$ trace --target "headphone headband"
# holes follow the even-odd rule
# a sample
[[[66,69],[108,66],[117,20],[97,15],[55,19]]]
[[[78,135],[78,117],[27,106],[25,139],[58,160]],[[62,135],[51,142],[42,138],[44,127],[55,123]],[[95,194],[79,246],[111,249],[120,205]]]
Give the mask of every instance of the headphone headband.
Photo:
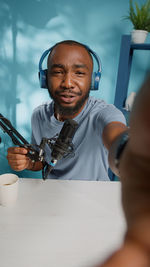
[[[99,56],[91,49],[86,45],[82,44],[88,51],[92,54],[96,61],[98,66],[98,70],[95,72],[93,72],[92,77],[91,90],[98,90],[100,80],[101,76],[101,62]],[[41,57],[39,63],[39,76],[40,84],[41,88],[48,88],[47,83],[47,70],[43,69],[45,70],[42,69],[42,64],[45,58],[52,50],[55,45],[45,51],[44,52]]]
[[[89,49],[91,48],[86,45],[84,45],[87,50],[92,54],[96,61],[98,65],[98,72],[102,73],[100,72],[102,71],[101,68],[101,61],[98,55],[91,49]]]
[[[48,49],[45,51],[44,52],[41,57],[39,63],[39,71],[43,70],[42,69],[42,64],[45,58],[50,52],[53,48],[55,46],[52,46],[52,47]]]

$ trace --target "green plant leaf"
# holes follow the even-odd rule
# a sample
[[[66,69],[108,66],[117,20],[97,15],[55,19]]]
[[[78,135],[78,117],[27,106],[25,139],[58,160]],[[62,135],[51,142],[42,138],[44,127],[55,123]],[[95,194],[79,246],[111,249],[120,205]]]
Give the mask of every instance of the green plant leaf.
[[[150,0],[147,0],[140,8],[137,2],[134,2],[135,6],[135,8],[134,8],[132,0],[130,0],[129,5],[129,9],[128,16],[125,16],[124,19],[127,19],[131,21],[135,29],[138,29],[150,31]]]

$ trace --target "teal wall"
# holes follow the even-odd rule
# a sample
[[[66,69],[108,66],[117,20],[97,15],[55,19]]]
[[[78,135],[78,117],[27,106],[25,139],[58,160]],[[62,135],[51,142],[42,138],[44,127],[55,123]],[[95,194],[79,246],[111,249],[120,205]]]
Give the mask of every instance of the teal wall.
[[[122,34],[130,34],[133,25],[128,21],[121,18],[127,14],[129,6],[129,0],[75,0],[17,0],[0,0],[0,95],[0,111],[5,117],[9,118],[20,133],[30,142],[30,137],[31,129],[30,122],[32,111],[36,106],[46,101],[49,97],[47,91],[40,89],[38,81],[38,61],[43,51],[53,45],[57,42],[66,39],[74,39],[89,45],[94,50],[99,54],[102,62],[102,76],[99,91],[90,93],[98,98],[102,98],[109,103],[113,103],[114,99],[118,65],[121,38]],[[139,87],[143,80],[150,60],[150,52],[136,51],[133,60],[133,64],[129,86],[129,91],[136,91]],[[0,173],[8,172],[12,171],[8,165],[6,158],[7,148],[12,145],[10,138],[5,135],[1,132],[2,142],[0,146]],[[32,173],[24,171],[18,174],[23,177],[40,177],[42,173]],[[142,3],[145,1],[138,1],[137,2]],[[150,41],[149,35],[147,41]]]

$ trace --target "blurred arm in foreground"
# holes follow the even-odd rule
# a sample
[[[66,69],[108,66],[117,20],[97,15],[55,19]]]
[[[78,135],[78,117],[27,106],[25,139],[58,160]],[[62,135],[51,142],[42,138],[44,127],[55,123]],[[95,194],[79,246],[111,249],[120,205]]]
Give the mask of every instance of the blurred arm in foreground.
[[[150,267],[150,75],[136,97],[131,115],[130,121],[129,140],[120,158],[119,171],[122,187],[122,202],[127,224],[127,230],[122,247],[106,260],[106,262],[96,267]]]

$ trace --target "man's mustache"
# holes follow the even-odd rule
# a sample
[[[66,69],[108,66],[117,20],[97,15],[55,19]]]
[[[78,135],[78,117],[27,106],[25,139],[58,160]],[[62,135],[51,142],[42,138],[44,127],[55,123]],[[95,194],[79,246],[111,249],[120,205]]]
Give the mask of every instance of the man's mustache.
[[[64,89],[60,90],[56,90],[55,92],[55,95],[63,95],[61,94],[66,93],[76,96],[81,96],[82,94],[82,92],[74,92],[74,90],[70,89]]]

